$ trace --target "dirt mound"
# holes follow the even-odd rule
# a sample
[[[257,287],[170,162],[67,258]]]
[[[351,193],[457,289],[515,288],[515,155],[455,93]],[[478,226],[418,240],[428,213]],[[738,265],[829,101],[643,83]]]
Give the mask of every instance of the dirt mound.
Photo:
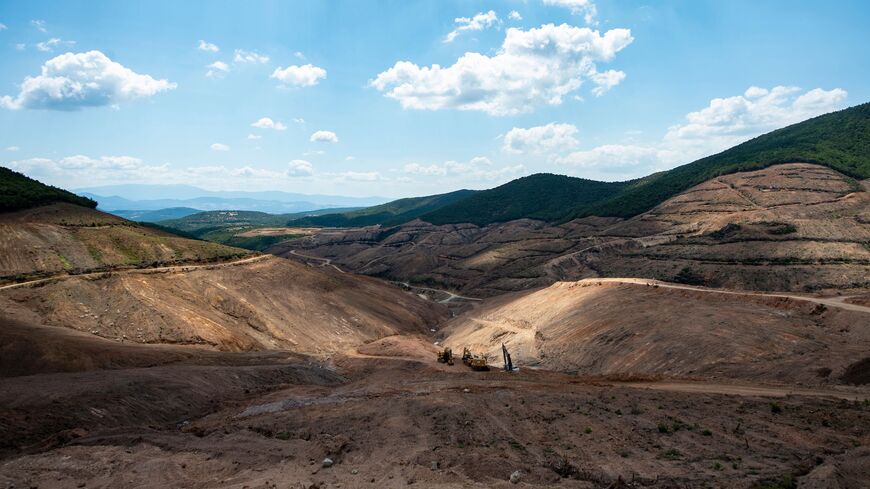
[[[279,349],[315,354],[327,354],[343,351],[371,340],[400,333],[424,333],[446,316],[446,308],[426,301],[378,280],[318,269],[275,257],[266,257],[258,260],[183,271],[125,271],[94,276],[71,277],[38,285],[0,290],[0,304],[6,316],[30,324],[66,327],[116,341],[158,344],[193,344],[229,351]]]
[[[152,228],[143,226],[99,211],[70,204],[55,204],[16,212],[0,214],[0,283],[35,276],[84,271],[105,268],[138,266],[160,264],[204,262],[229,259],[246,255],[248,251],[209,242],[183,238]]]
[[[850,363],[865,356],[870,344],[870,331],[862,327],[870,314],[780,297],[724,294],[716,290],[684,290],[640,283],[623,283],[590,279],[574,283],[558,283],[543,290],[505,295],[487,301],[477,308],[451,321],[443,330],[445,344],[458,348],[466,346],[487,352],[496,365],[501,363],[501,344],[506,343],[516,363],[590,375],[660,375],[685,377],[763,379],[781,382],[823,383],[836,381]]]
[[[470,296],[485,297],[550,285],[556,281],[598,277],[640,277],[752,290],[805,290],[870,287],[870,194],[867,182],[859,183],[829,168],[808,164],[783,164],[757,171],[721,176],[697,186],[630,220],[587,218],[557,225],[525,219],[481,227],[469,224],[435,226],[418,220],[395,228],[329,229],[303,239],[277,245],[268,251],[288,258],[292,250],[328,258],[341,267],[359,273],[457,291]]]

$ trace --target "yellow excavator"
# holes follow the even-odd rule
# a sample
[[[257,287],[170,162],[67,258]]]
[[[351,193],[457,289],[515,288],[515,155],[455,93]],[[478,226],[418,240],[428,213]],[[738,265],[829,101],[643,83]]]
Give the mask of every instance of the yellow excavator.
[[[487,359],[485,355],[472,354],[466,346],[463,351],[462,359],[463,363],[473,370],[478,371],[486,371],[490,369],[487,363]]]

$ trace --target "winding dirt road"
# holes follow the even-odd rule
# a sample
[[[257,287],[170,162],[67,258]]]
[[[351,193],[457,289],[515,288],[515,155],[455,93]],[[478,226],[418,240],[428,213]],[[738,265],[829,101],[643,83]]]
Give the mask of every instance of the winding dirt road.
[[[341,273],[347,273],[337,266],[333,264],[331,259],[314,256],[310,255],[306,255],[299,253],[295,250],[291,250],[290,254],[306,259],[316,260],[322,262],[320,266],[325,267],[330,266],[336,270]]]
[[[623,283],[656,286],[664,288],[680,289],[706,293],[746,296],[753,296],[777,298],[784,298],[814,303],[842,309],[870,314],[870,307],[853,304],[844,301],[852,296],[845,296],[828,298],[807,296],[783,293],[769,293],[761,292],[706,288],[659,281],[650,279],[632,278],[598,278],[596,279],[584,279],[579,282]]]
[[[257,255],[234,261],[199,264],[177,265],[149,268],[125,268],[78,274],[60,274],[48,277],[0,286],[0,290],[11,289],[21,287],[25,287],[48,282],[73,278],[91,278],[100,276],[109,273],[113,274],[130,273],[146,274],[151,273],[178,272],[184,272],[199,269],[209,269],[226,267],[266,260],[275,257],[272,255]]]

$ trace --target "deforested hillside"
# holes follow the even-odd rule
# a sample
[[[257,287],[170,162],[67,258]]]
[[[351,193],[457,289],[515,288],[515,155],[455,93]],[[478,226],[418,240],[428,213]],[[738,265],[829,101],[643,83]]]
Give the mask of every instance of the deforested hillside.
[[[26,323],[70,328],[108,339],[140,343],[201,345],[227,351],[279,349],[314,354],[341,352],[370,340],[401,333],[423,333],[444,317],[446,309],[374,279],[318,269],[276,257],[263,256],[253,260],[217,264],[190,269],[152,270],[146,269],[122,271],[107,274],[65,277],[33,287],[25,285],[0,289],[0,303],[7,317]]]
[[[248,251],[210,242],[184,238],[156,228],[143,226],[90,208],[66,203],[60,203],[0,214],[0,281],[7,281],[42,275],[89,271],[119,267],[137,267],[184,263],[198,263],[231,259],[247,255]]]
[[[4,167],[0,167],[0,213],[29,208],[53,203],[64,202],[92,208],[96,208],[97,202],[88,198],[79,196],[65,190],[44,184],[19,173]]]
[[[270,251],[288,257],[292,251],[328,258],[349,270],[406,282],[458,291],[466,295],[484,297],[549,285],[556,281],[595,277],[642,277],[738,289],[814,291],[822,289],[866,287],[870,276],[870,197],[866,181],[862,183],[822,165],[798,163],[776,165],[760,170],[724,175],[689,189],[645,213],[630,219],[588,217],[558,224],[526,219],[488,225],[460,224],[435,225],[418,220],[388,229],[325,230],[307,237],[275,246]]]
[[[684,377],[724,378],[813,384],[837,383],[867,357],[870,346],[870,331],[858,326],[870,319],[870,308],[844,305],[834,300],[818,302],[800,300],[799,296],[729,293],[714,289],[693,288],[634,279],[589,279],[579,282],[561,282],[541,290],[503,295],[451,321],[441,333],[446,344],[455,348],[467,347],[488,353],[491,359],[501,359],[501,345],[506,343],[516,363],[581,374],[631,378]]]

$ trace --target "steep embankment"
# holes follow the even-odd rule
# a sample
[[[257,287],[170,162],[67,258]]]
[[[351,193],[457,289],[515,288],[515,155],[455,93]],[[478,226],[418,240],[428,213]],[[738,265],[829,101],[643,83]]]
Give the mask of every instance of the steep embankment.
[[[135,270],[95,276],[72,276],[35,286],[22,286],[0,290],[0,303],[6,317],[29,324],[67,327],[105,338],[139,343],[204,345],[228,351],[278,349],[315,354],[340,352],[370,340],[401,333],[423,333],[446,316],[445,309],[377,280],[321,270],[275,257],[268,257],[236,264],[220,264],[187,271]]]
[[[533,365],[588,375],[693,377],[746,379],[808,384],[838,382],[851,365],[865,358],[870,347],[870,330],[863,326],[870,317],[870,310],[854,310],[792,298],[740,293],[732,294],[713,289],[676,288],[634,280],[625,282],[590,279],[578,282],[562,282],[537,291],[505,295],[488,301],[479,307],[451,321],[441,333],[445,336],[444,343],[455,348],[466,346],[485,352],[500,364],[502,342],[507,345],[518,365]]]
[[[325,230],[312,236],[274,247],[269,251],[286,257],[293,248],[305,254],[331,258],[335,264],[352,271],[460,291],[465,295],[485,296],[549,285],[555,281],[601,276],[638,277],[758,290],[812,290],[830,288],[867,287],[870,274],[870,194],[866,186],[828,168],[809,164],[782,164],[760,170],[717,177],[664,202],[647,213],[625,221],[615,218],[585,218],[558,225],[532,220],[519,220],[485,226],[462,224],[436,226],[418,220],[390,229]]]

